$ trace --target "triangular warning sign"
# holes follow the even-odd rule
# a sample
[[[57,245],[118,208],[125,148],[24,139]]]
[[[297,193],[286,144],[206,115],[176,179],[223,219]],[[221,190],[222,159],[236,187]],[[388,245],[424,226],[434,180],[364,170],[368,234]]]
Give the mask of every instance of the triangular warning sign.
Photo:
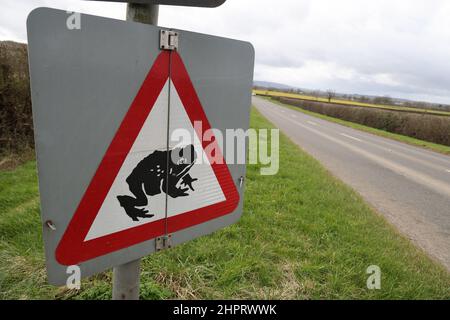
[[[73,265],[158,237],[166,233],[172,233],[216,218],[234,211],[239,202],[239,195],[234,182],[214,137],[203,142],[202,133],[212,128],[211,127],[181,58],[177,52],[164,51],[159,54],[126,114],[80,202],[56,250],[56,258],[62,265]],[[183,129],[192,133],[192,142],[187,145],[176,145],[168,140],[167,135],[178,129]],[[214,161],[204,149],[208,147],[215,150]]]

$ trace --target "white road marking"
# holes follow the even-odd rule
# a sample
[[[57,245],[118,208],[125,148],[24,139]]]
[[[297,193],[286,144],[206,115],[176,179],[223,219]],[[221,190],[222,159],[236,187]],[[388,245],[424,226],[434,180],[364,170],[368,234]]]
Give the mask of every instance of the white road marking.
[[[340,133],[341,135],[346,137],[357,141],[362,142],[362,140],[358,138],[348,135],[344,133]]]
[[[450,173],[450,170],[448,169],[447,168],[446,172]]]
[[[317,126],[318,124],[312,121],[308,121],[306,122],[312,125]]]

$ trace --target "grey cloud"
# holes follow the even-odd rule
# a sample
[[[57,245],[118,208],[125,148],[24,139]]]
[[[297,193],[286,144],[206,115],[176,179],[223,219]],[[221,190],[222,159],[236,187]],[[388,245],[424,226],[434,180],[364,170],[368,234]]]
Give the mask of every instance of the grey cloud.
[[[405,98],[425,97],[430,100],[450,103],[450,18],[450,3],[445,0],[428,1],[424,0],[339,0],[285,0],[277,3],[267,0],[229,0],[222,6],[215,9],[164,7],[160,9],[160,25],[251,41],[256,49],[255,77],[262,80],[279,82],[294,86],[316,89],[333,88],[341,92],[398,96]],[[61,1],[3,0],[0,15],[0,38],[25,39],[25,21],[27,13],[35,7],[44,5],[65,9],[78,7],[84,12],[123,19],[124,6],[110,3],[93,3],[88,1],[72,0]]]

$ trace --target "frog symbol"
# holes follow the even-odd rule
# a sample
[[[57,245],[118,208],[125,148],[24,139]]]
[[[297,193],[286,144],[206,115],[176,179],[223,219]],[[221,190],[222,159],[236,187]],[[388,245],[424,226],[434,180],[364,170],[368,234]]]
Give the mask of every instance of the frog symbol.
[[[188,146],[176,148],[166,151],[155,151],[140,161],[130,174],[126,179],[130,192],[135,196],[122,195],[116,197],[128,216],[134,221],[139,221],[139,218],[150,218],[155,215],[150,213],[144,208],[137,208],[146,206],[148,203],[148,196],[152,196],[157,195],[163,192],[173,198],[189,196],[189,190],[195,191],[192,185],[197,179],[190,176],[189,171],[195,163],[197,156],[193,145],[186,145]]]

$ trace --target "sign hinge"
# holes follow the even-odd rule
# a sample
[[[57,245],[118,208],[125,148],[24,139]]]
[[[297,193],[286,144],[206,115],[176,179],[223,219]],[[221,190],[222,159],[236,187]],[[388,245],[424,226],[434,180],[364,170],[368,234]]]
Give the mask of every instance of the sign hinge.
[[[163,50],[177,50],[178,48],[178,33],[177,31],[167,30],[160,30],[160,49]]]
[[[173,235],[169,234],[156,238],[155,242],[156,250],[156,251],[160,251],[162,250],[171,248],[172,246],[171,240],[172,236]]]

